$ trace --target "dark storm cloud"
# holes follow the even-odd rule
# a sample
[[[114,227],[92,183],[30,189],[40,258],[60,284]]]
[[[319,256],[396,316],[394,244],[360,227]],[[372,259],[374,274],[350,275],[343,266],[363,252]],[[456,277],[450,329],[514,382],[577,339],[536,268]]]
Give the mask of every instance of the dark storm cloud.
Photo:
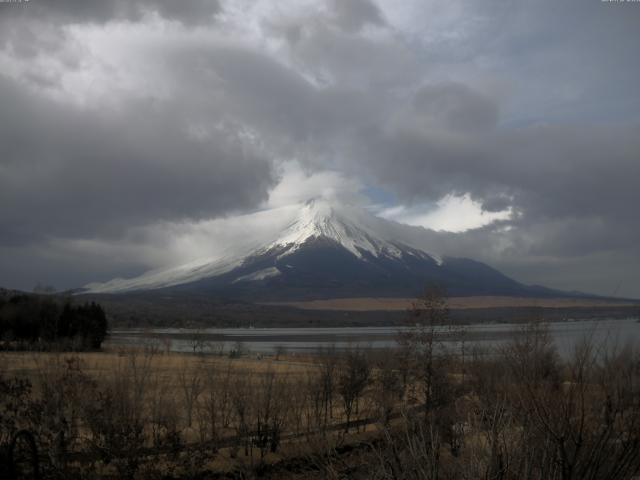
[[[44,245],[42,238],[110,238],[115,242],[135,225],[209,218],[258,207],[278,179],[273,166],[284,160],[295,160],[311,171],[334,170],[383,190],[405,205],[432,204],[447,194],[469,194],[488,211],[513,210],[512,220],[459,235],[435,235],[432,242],[445,253],[479,257],[524,280],[541,277],[535,265],[545,264],[567,282],[587,276],[590,262],[618,276],[624,263],[638,265],[640,232],[636,209],[640,202],[640,97],[637,84],[640,72],[637,56],[639,5],[576,1],[508,2],[388,2],[323,0],[307,8],[300,3],[177,1],[166,0],[110,1],[33,0],[22,4],[0,4],[0,100],[0,245]],[[582,288],[599,289],[596,278]],[[92,50],[98,33],[102,48]],[[95,82],[101,95],[86,87]],[[112,41],[118,55],[108,56]]]
[[[93,23],[104,23],[112,21],[141,21],[146,14],[156,14],[169,20],[175,20],[189,25],[210,22],[215,15],[220,12],[220,3],[216,0],[139,0],[135,1],[125,0],[33,0],[29,2],[24,2],[17,5],[0,5],[1,12],[13,21],[41,19],[58,24]]]
[[[393,31],[376,5],[367,0],[337,1],[328,0],[328,12],[323,11],[310,14],[279,17],[264,22],[263,27],[268,35],[285,39],[292,64],[322,87],[331,86],[349,87],[354,90],[363,90],[372,95],[372,102],[383,100],[379,94],[388,93],[387,89],[414,82],[422,67],[412,51],[398,38],[394,37]],[[379,36],[361,31],[366,26],[370,26]]]
[[[390,131],[370,131],[363,137],[361,145],[366,145],[367,150],[360,152],[381,175],[393,190],[401,192],[409,198],[437,199],[449,191],[470,192],[477,200],[488,201],[490,210],[495,210],[496,198],[504,202],[507,198],[530,219],[593,216],[601,216],[613,220],[630,220],[635,214],[640,194],[635,184],[640,175],[640,127],[629,126],[624,128],[600,127],[591,126],[580,128],[563,125],[535,126],[509,131],[494,131],[481,135],[458,134],[449,130],[443,133],[422,131],[408,128]],[[393,166],[386,160],[392,156],[398,158]],[[419,176],[415,175],[416,170],[423,173]]]
[[[0,2],[0,45],[21,57],[35,57],[40,54],[51,55],[58,54],[69,40],[65,27],[76,25],[102,25],[112,22],[141,22],[151,15],[156,15],[166,20],[178,22],[186,26],[206,25],[214,22],[216,16],[220,11],[220,3],[216,0],[37,0],[15,3],[9,2]],[[66,57],[66,61],[74,63],[80,59]],[[40,80],[50,81],[43,76]]]
[[[486,130],[494,128],[498,120],[498,106],[494,100],[474,91],[467,86],[461,84],[449,82],[440,84],[424,86],[416,93],[413,104],[418,115],[423,115],[432,119],[443,127],[449,130],[473,133],[478,130]]]
[[[633,247],[640,244],[640,224],[637,220],[640,191],[637,187],[637,180],[640,176],[640,127],[613,128],[592,126],[580,128],[556,125],[552,127],[534,126],[507,132],[499,131],[481,135],[459,135],[448,131],[441,135],[413,130],[387,132],[373,131],[363,138],[359,155],[367,159],[369,167],[379,174],[383,185],[402,196],[409,202],[438,199],[449,192],[468,193],[490,211],[510,206],[518,216],[510,223],[520,232],[526,232],[536,243],[527,253],[571,256]]]
[[[175,48],[165,53],[165,58],[176,68],[171,74],[177,84],[190,87],[176,91],[176,108],[191,116],[206,119],[221,112],[223,117],[250,127],[264,143],[260,146],[275,157],[287,159],[293,157],[317,169],[327,168],[345,153],[345,145],[353,142],[356,131],[378,117],[387,106],[375,93],[340,84],[317,87],[301,74],[264,53],[236,46],[222,45],[209,46],[205,48]]]
[[[508,275],[530,284],[537,284],[565,290],[574,290],[635,298],[639,297],[637,272],[640,268],[640,248],[625,241],[628,231],[621,231],[614,234],[598,225],[600,220],[577,220],[548,223],[524,224],[505,231],[504,222],[459,234],[440,232],[420,231],[420,238],[424,238],[425,246],[446,255],[458,256],[463,255],[486,262]],[[615,245],[616,241],[625,245]]]
[[[205,218],[253,206],[264,199],[273,180],[269,160],[229,132],[202,139],[190,138],[171,106],[131,100],[121,112],[85,111],[31,96],[12,81],[1,80],[0,97],[4,99],[2,114],[4,128],[0,129],[0,222],[2,226],[2,242],[26,242],[40,240],[42,236],[82,237],[118,234],[131,225],[163,220]]]
[[[377,5],[368,0],[353,0],[347,1],[333,0],[333,6],[337,14],[338,24],[343,28],[349,31],[358,31],[367,24],[376,25],[382,25],[385,23],[381,13]]]

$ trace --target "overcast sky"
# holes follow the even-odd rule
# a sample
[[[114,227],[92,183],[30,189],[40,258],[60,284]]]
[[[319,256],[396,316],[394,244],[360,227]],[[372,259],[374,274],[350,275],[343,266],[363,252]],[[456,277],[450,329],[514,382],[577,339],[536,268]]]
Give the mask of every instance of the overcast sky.
[[[593,0],[514,1],[348,0],[293,1],[127,0],[34,0],[0,4],[0,286],[29,290],[38,282],[65,288],[131,275],[210,253],[252,230],[235,216],[298,202],[308,196],[327,195],[356,200],[385,217],[435,230],[432,251],[482,260],[519,280],[559,288],[640,298],[640,3]]]

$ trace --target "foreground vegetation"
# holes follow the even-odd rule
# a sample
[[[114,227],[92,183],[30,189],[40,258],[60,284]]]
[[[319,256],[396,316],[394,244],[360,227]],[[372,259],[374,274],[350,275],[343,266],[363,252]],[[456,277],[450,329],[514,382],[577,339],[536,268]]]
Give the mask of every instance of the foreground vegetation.
[[[303,478],[430,479],[629,479],[640,473],[640,354],[631,347],[601,350],[586,340],[567,361],[559,358],[544,328],[529,325],[507,348],[489,355],[465,351],[464,342],[452,352],[440,345],[434,326],[446,319],[446,306],[439,296],[426,297],[411,320],[418,327],[400,340],[398,349],[386,352],[351,350],[343,352],[323,351],[306,358],[281,355],[278,359],[227,358],[222,356],[179,355],[150,348],[142,351],[66,354],[5,352],[0,359],[0,445],[9,445],[19,430],[32,432],[41,456],[39,468],[46,478]],[[16,445],[17,469],[29,469],[29,446]]]

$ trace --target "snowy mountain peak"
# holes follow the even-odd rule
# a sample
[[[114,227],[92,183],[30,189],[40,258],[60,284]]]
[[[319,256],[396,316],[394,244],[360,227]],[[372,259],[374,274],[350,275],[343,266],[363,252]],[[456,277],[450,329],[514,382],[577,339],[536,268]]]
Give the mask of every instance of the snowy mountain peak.
[[[322,199],[315,199],[306,202],[300,211],[299,215],[282,234],[279,238],[270,244],[269,248],[280,246],[288,247],[281,256],[291,253],[310,240],[321,238],[332,240],[346,249],[360,259],[366,252],[376,257],[382,255],[386,256],[397,257],[401,255],[401,247],[382,233],[384,221],[362,209],[350,206],[342,206]]]
[[[384,220],[359,207],[340,204],[323,199],[313,199],[290,209],[285,226],[271,236],[251,239],[247,242],[232,245],[222,256],[198,260],[171,268],[154,270],[132,279],[115,279],[105,283],[95,283],[85,286],[86,291],[93,293],[109,293],[162,288],[185,284],[238,272],[231,283],[256,281],[278,276],[280,272],[275,264],[263,265],[260,270],[254,270],[249,266],[258,258],[269,257],[275,253],[275,262],[294,254],[315,240],[328,240],[350,252],[358,260],[365,261],[380,258],[401,259],[407,254],[439,265],[443,262],[437,257],[402,240],[402,230],[408,227]],[[263,211],[253,215],[275,220],[282,211]]]

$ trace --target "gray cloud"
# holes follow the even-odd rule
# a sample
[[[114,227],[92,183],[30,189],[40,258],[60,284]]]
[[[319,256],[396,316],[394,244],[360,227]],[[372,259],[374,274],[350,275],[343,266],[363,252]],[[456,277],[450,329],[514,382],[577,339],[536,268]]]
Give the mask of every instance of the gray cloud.
[[[486,130],[495,128],[499,117],[498,106],[494,100],[474,91],[465,85],[452,82],[425,86],[418,91],[413,100],[413,105],[418,115],[423,115],[448,130],[472,133],[478,130]]]
[[[361,29],[366,25],[384,25],[385,21],[377,5],[368,0],[356,0],[344,1],[334,0],[332,5],[337,14],[338,24],[347,31],[357,31]]]
[[[450,193],[469,194],[489,212],[511,208],[515,216],[509,221],[457,235],[434,235],[432,242],[445,252],[481,258],[522,279],[544,282],[542,264],[548,268],[553,286],[607,291],[611,280],[590,275],[589,264],[603,270],[603,277],[624,277],[629,293],[640,296],[640,281],[624,265],[638,265],[640,236],[636,207],[640,202],[640,98],[637,88],[640,66],[636,60],[640,11],[637,5],[582,1],[518,3],[500,0],[478,3],[323,1],[278,6],[270,2],[91,1],[33,0],[27,4],[0,4],[0,119],[0,242],[6,249],[31,245],[45,253],[49,239],[107,238],[118,244],[137,225],[193,221],[257,208],[278,180],[276,165],[293,159],[311,171],[333,170],[385,191],[407,206],[432,203]]]
[[[138,0],[133,2],[125,0],[34,0],[30,2],[26,2],[18,4],[2,6],[2,13],[10,17],[15,21],[20,20],[27,21],[39,18],[58,24],[91,23],[104,23],[112,21],[141,21],[145,15],[156,14],[166,19],[179,21],[188,25],[210,22],[220,11],[220,3],[216,0]]]
[[[81,237],[100,235],[117,235],[129,226],[162,220],[205,218],[253,206],[265,199],[273,178],[271,174],[270,161],[232,132],[213,133],[205,139],[189,138],[184,125],[169,106],[131,100],[123,111],[113,113],[80,110],[28,95],[20,86],[4,80],[0,84],[0,95],[5,99],[3,114],[5,127],[0,132],[0,168],[0,222],[3,226],[2,242],[29,242],[48,236]]]

